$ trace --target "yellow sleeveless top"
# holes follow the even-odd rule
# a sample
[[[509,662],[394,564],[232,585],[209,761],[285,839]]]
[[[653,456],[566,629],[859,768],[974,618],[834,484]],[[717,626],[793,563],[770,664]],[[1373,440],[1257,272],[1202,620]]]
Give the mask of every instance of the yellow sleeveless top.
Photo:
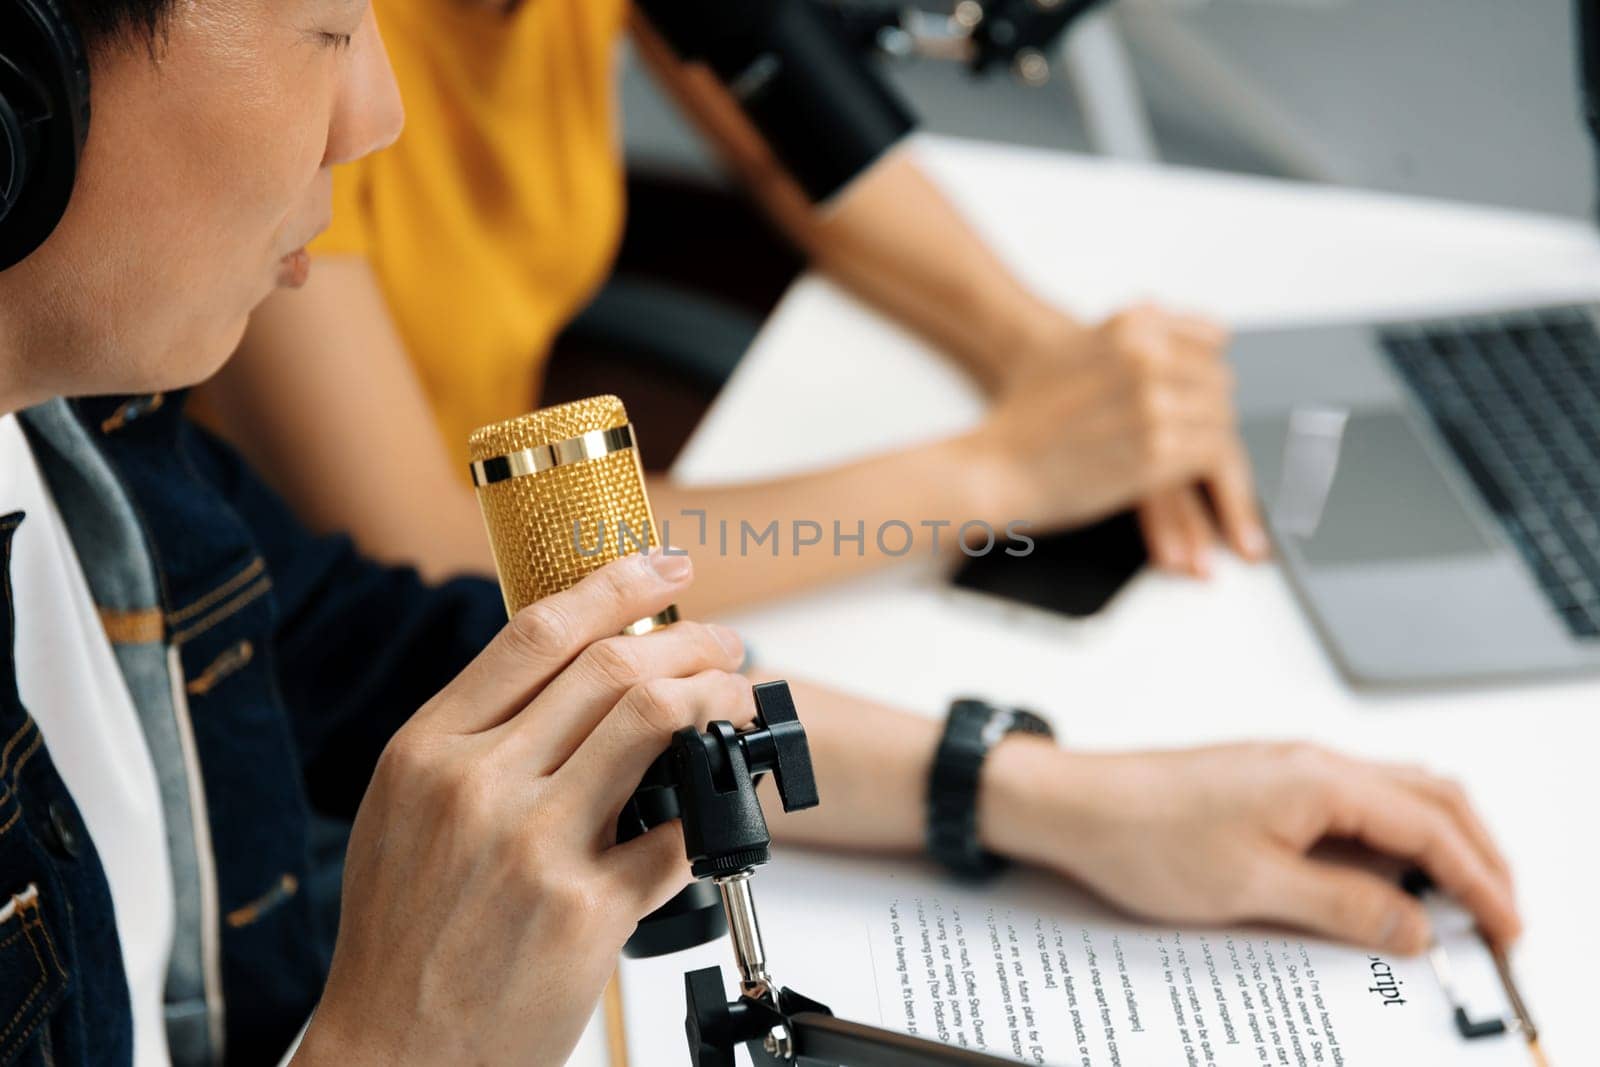
[[[313,253],[363,255],[371,264],[463,478],[468,434],[477,427],[536,407],[538,380],[554,336],[605,279],[619,243],[625,205],[614,65],[628,0],[522,0],[509,16],[468,0],[374,0],[405,105],[408,122],[395,146],[336,172],[333,227],[312,246]]]

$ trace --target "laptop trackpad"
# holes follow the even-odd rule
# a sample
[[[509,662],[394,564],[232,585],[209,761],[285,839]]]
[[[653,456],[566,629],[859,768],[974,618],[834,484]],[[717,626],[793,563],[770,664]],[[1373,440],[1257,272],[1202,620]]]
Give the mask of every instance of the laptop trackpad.
[[[1474,520],[1406,417],[1399,413],[1301,412],[1289,417],[1251,420],[1243,428],[1259,482],[1278,533],[1294,542],[1305,562],[1313,566],[1441,557],[1485,553],[1497,547]]]

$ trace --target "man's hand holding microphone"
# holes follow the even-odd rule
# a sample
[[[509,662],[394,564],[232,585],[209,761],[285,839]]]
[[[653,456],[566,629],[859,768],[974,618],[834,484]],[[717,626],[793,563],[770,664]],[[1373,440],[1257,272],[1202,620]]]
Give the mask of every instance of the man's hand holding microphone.
[[[396,734],[385,750],[358,814],[347,855],[341,927],[326,993],[294,1063],[301,1065],[492,1063],[560,1064],[574,1047],[635,924],[690,882],[681,825],[673,821],[622,845],[614,844],[618,813],[677,729],[723,719],[743,727],[755,716],[750,682],[736,673],[745,653],[733,630],[686,621],[642,636],[617,636],[626,626],[668,608],[692,581],[688,557],[658,553],[629,556],[518,612],[488,648]]]

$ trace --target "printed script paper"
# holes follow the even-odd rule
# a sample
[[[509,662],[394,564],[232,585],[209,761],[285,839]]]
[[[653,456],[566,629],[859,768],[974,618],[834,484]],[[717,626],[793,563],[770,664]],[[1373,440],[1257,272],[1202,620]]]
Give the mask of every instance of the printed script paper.
[[[1015,875],[985,890],[953,886],[926,867],[786,853],[756,876],[756,890],[774,976],[845,1017],[1028,1063],[1060,1067],[1359,1066],[1396,1062],[1526,1067],[1527,1047],[1515,1035],[1464,1042],[1428,960],[1360,950],[1272,930],[1182,930],[1146,925],[1115,915],[1051,878]],[[688,1063],[682,1040],[682,971],[728,959],[725,944],[681,956],[629,964],[623,973],[633,1067]],[[1504,1012],[1491,961],[1463,918],[1446,913],[1440,919],[1461,988],[1475,1015]]]

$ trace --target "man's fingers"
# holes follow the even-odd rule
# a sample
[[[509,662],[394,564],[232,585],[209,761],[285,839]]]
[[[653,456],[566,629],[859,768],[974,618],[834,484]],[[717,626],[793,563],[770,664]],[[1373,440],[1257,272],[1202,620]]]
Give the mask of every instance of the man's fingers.
[[[1462,788],[1456,784],[1417,767],[1397,766],[1386,771],[1415,792],[1444,809],[1454,819],[1491,868],[1500,874],[1509,888],[1512,880],[1511,868],[1487,827],[1482,821]]]
[[[1152,368],[1134,381],[1128,398],[1148,427],[1167,425],[1189,425],[1213,427],[1231,432],[1236,429],[1237,419],[1233,401],[1234,389],[1231,372],[1226,367],[1181,359],[1170,365]]]
[[[1182,345],[1193,354],[1221,355],[1229,342],[1229,331],[1215,320],[1202,316],[1168,311],[1157,305],[1146,304],[1132,307],[1106,321],[1102,328],[1109,329],[1111,336],[1126,344],[1150,344],[1159,339],[1170,339]]]
[[[1170,314],[1168,318],[1169,325],[1173,332],[1204,351],[1220,356],[1226,348],[1230,340],[1230,331],[1221,324],[1211,319],[1200,316],[1185,314]]]
[[[1206,480],[1223,533],[1235,551],[1244,559],[1258,561],[1265,559],[1271,550],[1258,506],[1249,458],[1240,445],[1228,450],[1222,462]]]
[[[1209,574],[1212,525],[1203,503],[1193,488],[1179,487],[1162,490],[1141,504],[1139,512],[1141,527],[1153,562],[1161,569],[1202,578]]]
[[[543,689],[526,710],[502,726],[508,743],[518,746],[517,756],[532,775],[546,775],[567,761],[598,724],[631,689],[655,678],[686,678],[708,670],[736,671],[743,661],[743,645],[734,630],[715,624],[682,622],[642,636],[615,636],[593,643]]]
[[[1508,885],[1493,869],[1468,838],[1461,826],[1437,805],[1394,783],[1380,772],[1355,780],[1347,780],[1339,791],[1338,809],[1330,823],[1332,833],[1352,838],[1383,853],[1415,863],[1428,873],[1436,885],[1472,913],[1486,934],[1498,944],[1509,945],[1520,933],[1521,926]]]
[[[1196,489],[1191,486],[1179,491],[1175,501],[1184,534],[1185,556],[1185,572],[1195,578],[1209,578],[1211,571],[1211,550],[1214,538],[1213,524],[1204,503]]]
[[[681,821],[674,820],[656,827],[641,836],[615,846],[606,853],[601,862],[636,921],[665,904],[691,881],[691,870],[685,854],[685,844]]]
[[[1178,570],[1182,565],[1182,531],[1174,499],[1182,490],[1162,490],[1141,503],[1138,510],[1138,519],[1151,561],[1159,570]]]
[[[637,787],[652,762],[668,749],[673,734],[688,725],[701,729],[712,720],[728,720],[738,729],[754,720],[755,710],[751,682],[744,676],[713,670],[682,679],[654,679],[630,689],[555,774],[575,801],[576,809],[597,822],[614,818]]]
[[[654,552],[649,555],[632,555],[607,565],[565,591],[539,601],[519,612],[467,668],[420,713],[430,724],[449,731],[472,732],[484,731],[510,718],[591,643],[617,633],[630,624],[664,610],[680,596],[693,578],[688,557]]]
[[[1184,389],[1203,392],[1209,396],[1228,398],[1233,396],[1236,384],[1232,368],[1214,353],[1172,337],[1165,337],[1158,343],[1153,343],[1143,364],[1145,372],[1157,380],[1171,383]]]
[[[1177,385],[1158,385],[1151,388],[1138,413],[1146,432],[1165,430],[1192,430],[1219,434],[1236,432],[1237,420],[1230,398],[1220,391],[1181,387]]]
[[[1337,864],[1296,856],[1283,859],[1261,878],[1263,897],[1244,918],[1280,923],[1307,930],[1330,938],[1408,955],[1426,950],[1432,933],[1423,905],[1393,883],[1373,873]]]
[[[1155,486],[1174,493],[1174,506],[1178,507],[1176,494],[1180,490],[1189,492],[1214,470],[1231,445],[1233,428],[1223,424],[1193,424],[1169,427],[1159,431],[1151,447],[1151,464],[1147,476]]]

